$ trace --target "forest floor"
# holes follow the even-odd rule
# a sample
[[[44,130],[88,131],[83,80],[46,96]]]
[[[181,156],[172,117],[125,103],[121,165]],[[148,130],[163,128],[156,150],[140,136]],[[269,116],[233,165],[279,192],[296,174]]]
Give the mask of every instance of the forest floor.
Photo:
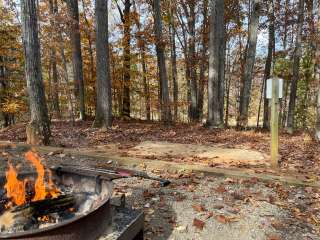
[[[114,194],[112,200],[116,204],[121,195],[125,193],[127,205],[143,210],[145,214],[145,227],[144,231],[146,240],[251,240],[313,240],[320,239],[320,188],[291,186],[277,182],[262,182],[255,178],[249,179],[236,179],[228,177],[210,177],[183,171],[173,173],[164,169],[141,168],[150,174],[170,179],[172,183],[167,187],[160,187],[158,182],[135,178],[114,180]],[[105,159],[78,155],[55,153],[42,153],[41,156],[46,166],[57,165],[63,163],[72,163],[84,166],[102,166],[106,164]],[[25,147],[2,148],[0,158],[0,174],[6,170],[8,160],[16,166],[19,171],[26,170],[30,167],[24,159],[24,152],[29,150]]]
[[[70,122],[58,121],[52,121],[52,134],[56,146],[79,149],[97,152],[104,152],[110,155],[119,155],[125,157],[138,157],[142,159],[167,161],[188,164],[199,164],[211,167],[245,169],[252,169],[256,171],[263,171],[274,173],[269,166],[270,136],[268,132],[264,132],[252,130],[246,131],[238,131],[234,129],[208,129],[198,124],[177,124],[173,126],[167,127],[157,123],[150,123],[143,121],[137,121],[125,122],[116,120],[112,128],[107,130],[92,128],[92,122],[76,122],[74,127]],[[320,175],[320,144],[315,142],[307,132],[298,132],[294,135],[290,135],[283,132],[280,135],[280,167],[277,173],[281,172],[288,175],[302,175],[310,182],[318,180]],[[18,142],[26,141],[25,124],[17,124],[0,131],[0,140]]]

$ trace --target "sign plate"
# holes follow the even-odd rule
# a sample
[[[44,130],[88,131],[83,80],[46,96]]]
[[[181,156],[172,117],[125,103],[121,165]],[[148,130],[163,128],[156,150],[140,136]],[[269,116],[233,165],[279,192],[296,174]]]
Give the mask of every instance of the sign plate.
[[[266,95],[267,99],[272,99],[272,77],[271,79],[267,79],[267,84]],[[279,78],[277,78],[278,82],[279,89],[278,98],[282,98],[283,96],[283,79]]]

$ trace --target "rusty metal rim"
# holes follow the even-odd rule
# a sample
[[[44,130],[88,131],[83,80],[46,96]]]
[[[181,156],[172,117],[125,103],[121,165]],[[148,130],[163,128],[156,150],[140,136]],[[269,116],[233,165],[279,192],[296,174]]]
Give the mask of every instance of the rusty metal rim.
[[[0,239],[7,239],[23,237],[27,237],[33,235],[43,233],[52,230],[58,229],[87,217],[92,214],[99,210],[99,208],[106,204],[110,201],[110,198],[106,198],[93,209],[88,212],[88,213],[77,216],[74,217],[68,220],[66,220],[60,223],[55,224],[51,226],[45,227],[40,229],[23,231],[24,232],[10,233],[0,233]],[[35,172],[31,172],[33,173],[22,173],[21,175],[35,174]]]

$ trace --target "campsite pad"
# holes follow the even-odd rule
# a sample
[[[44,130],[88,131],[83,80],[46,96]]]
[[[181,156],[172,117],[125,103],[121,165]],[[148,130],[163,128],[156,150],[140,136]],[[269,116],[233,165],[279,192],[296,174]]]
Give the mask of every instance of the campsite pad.
[[[257,151],[253,150],[242,149],[232,148],[226,148],[213,146],[190,144],[181,144],[165,142],[155,141],[145,141],[132,148],[128,149],[127,153],[129,156],[133,156],[147,158],[151,158],[155,155],[157,159],[172,157],[170,158],[192,158],[199,161],[203,160],[210,161],[211,164],[221,164],[229,166],[232,165],[244,165],[259,166],[264,165],[268,166],[269,164],[267,156]]]

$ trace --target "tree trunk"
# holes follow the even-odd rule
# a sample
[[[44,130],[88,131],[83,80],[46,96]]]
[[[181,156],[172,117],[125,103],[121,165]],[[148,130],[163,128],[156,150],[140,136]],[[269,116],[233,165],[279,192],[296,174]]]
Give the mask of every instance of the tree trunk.
[[[172,2],[170,2],[171,6],[170,27],[170,33],[171,53],[171,63],[172,77],[173,91],[174,111],[174,121],[177,121],[178,119],[178,82],[177,75],[178,77],[177,70],[177,60],[176,45],[176,41],[175,37],[176,37],[175,33],[176,33],[174,17],[174,10],[172,4]]]
[[[67,67],[67,62],[64,50],[63,42],[63,38],[60,30],[58,34],[60,44],[59,49],[61,57],[62,63],[63,78],[64,78],[66,85],[66,92],[68,103],[68,110],[70,115],[70,119],[72,122],[73,127],[75,123],[74,110],[73,103],[72,99],[73,95],[69,85],[69,79]]]
[[[151,106],[150,97],[149,82],[147,77],[147,73],[146,54],[146,47],[145,36],[143,35],[143,31],[141,31],[141,28],[140,19],[136,19],[136,24],[138,29],[137,38],[137,43],[140,50],[140,55],[142,70],[142,75],[144,92],[145,106],[146,118],[149,122],[151,118]]]
[[[150,97],[149,82],[147,76],[147,67],[145,59],[145,43],[143,39],[141,41],[143,42],[141,48],[141,60],[143,75],[143,84],[144,88],[145,102],[146,118],[149,122],[151,117],[150,115],[151,107]]]
[[[126,118],[130,118],[130,86],[131,78],[130,74],[131,66],[131,53],[130,49],[131,35],[131,30],[130,11],[131,5],[130,0],[125,0],[123,13],[119,6],[118,7],[119,12],[121,16],[121,18],[123,25],[123,49],[124,53],[123,58],[123,87],[122,110],[121,115]]]
[[[96,32],[96,43],[97,67],[96,71],[97,73],[96,90],[97,98],[96,115],[94,125],[96,127],[102,127],[104,128],[111,127],[112,123],[112,102],[111,83],[109,62],[108,31],[108,0],[96,0],[95,3]]]
[[[224,78],[225,56],[225,37],[224,14],[224,0],[211,1],[211,23],[210,30],[209,53],[209,70],[208,93],[208,114],[207,125],[210,127],[223,127],[224,93]]]
[[[189,5],[189,11],[187,16],[188,18],[189,41],[188,44],[188,52],[190,72],[190,96],[191,100],[189,108],[189,117],[191,121],[197,121],[199,120],[199,116],[197,102],[197,90],[198,86],[197,82],[196,65],[195,38],[196,38],[195,23],[196,23],[195,8],[196,0],[195,2],[194,0],[189,2],[188,7]]]
[[[57,62],[56,50],[55,46],[51,46],[50,58],[51,62],[52,74],[52,81],[53,85],[51,94],[52,98],[53,105],[53,109],[55,116],[59,119],[61,119],[61,115],[59,101],[59,94],[58,85],[59,85],[58,81]],[[50,23],[50,24],[52,28],[51,40],[53,41],[53,45],[55,44],[56,40],[55,33],[56,35],[56,28],[55,17],[57,13],[57,1],[53,2],[53,0],[49,0],[49,7],[51,16]]]
[[[37,144],[42,143],[47,146],[50,142],[51,133],[47,107],[41,69],[40,45],[38,37],[37,12],[35,0],[22,0],[21,3],[22,31],[25,57],[25,69],[29,99],[29,103],[31,115],[31,120],[27,128],[27,142],[31,144]]]
[[[85,120],[85,94],[83,74],[83,65],[82,60],[81,43],[80,34],[79,19],[78,0],[67,0],[69,15],[71,23],[70,24],[71,28],[70,29],[70,34],[72,49],[72,54],[73,70],[75,89],[75,95],[77,96],[78,100],[80,116],[80,120]]]
[[[260,2],[262,0],[254,0],[253,2],[252,11],[250,19],[248,37],[248,41],[245,60],[243,76],[242,77],[243,85],[241,90],[240,99],[239,114],[239,118],[237,123],[238,127],[246,127],[248,124],[249,110],[249,106],[251,94],[251,89],[253,74],[256,53],[257,37],[258,35],[259,17],[261,9]]]
[[[290,91],[290,95],[288,111],[287,125],[287,129],[288,133],[293,133],[294,129],[295,109],[296,102],[297,88],[299,77],[299,72],[300,60],[302,53],[301,45],[302,39],[303,24],[304,16],[304,0],[299,0],[298,10],[299,14],[298,17],[298,22],[295,46],[294,54],[293,59],[292,79]]]
[[[202,33],[202,43],[201,56],[200,65],[199,82],[197,98],[198,102],[198,110],[200,121],[203,117],[203,111],[204,93],[205,77],[205,73],[208,67],[207,57],[208,45],[208,0],[204,0],[203,7],[203,12]]]
[[[269,38],[268,49],[268,53],[265,65],[264,78],[264,107],[263,128],[265,129],[269,129],[270,125],[269,112],[269,105],[268,100],[266,96],[267,84],[266,85],[267,79],[271,78],[271,69],[273,60],[275,45],[275,27],[274,23],[275,19],[274,12],[274,4],[273,0],[269,2],[268,10],[269,14]]]
[[[320,1],[318,1],[317,12],[317,27],[316,32],[317,30],[316,37],[317,35],[316,41],[318,42],[316,42],[315,65],[315,80],[317,81],[318,85],[317,102],[316,109],[316,124],[315,126],[316,138],[319,142],[320,140]]]
[[[165,46],[163,39],[162,32],[162,24],[161,13],[160,0],[155,0],[153,1],[154,13],[154,18],[156,43],[157,61],[158,61],[159,75],[161,90],[161,111],[162,119],[165,123],[166,124],[170,124],[171,122],[171,115],[170,104],[169,93],[167,73],[166,66],[164,50]]]
[[[82,0],[83,12],[84,19],[86,23],[87,27],[88,28],[84,31],[86,35],[86,37],[88,41],[88,47],[90,63],[90,82],[94,82],[95,71],[94,70],[94,61],[93,46],[91,34],[90,28],[90,24],[87,17],[86,10],[85,0]],[[96,106],[96,95],[94,101]]]

